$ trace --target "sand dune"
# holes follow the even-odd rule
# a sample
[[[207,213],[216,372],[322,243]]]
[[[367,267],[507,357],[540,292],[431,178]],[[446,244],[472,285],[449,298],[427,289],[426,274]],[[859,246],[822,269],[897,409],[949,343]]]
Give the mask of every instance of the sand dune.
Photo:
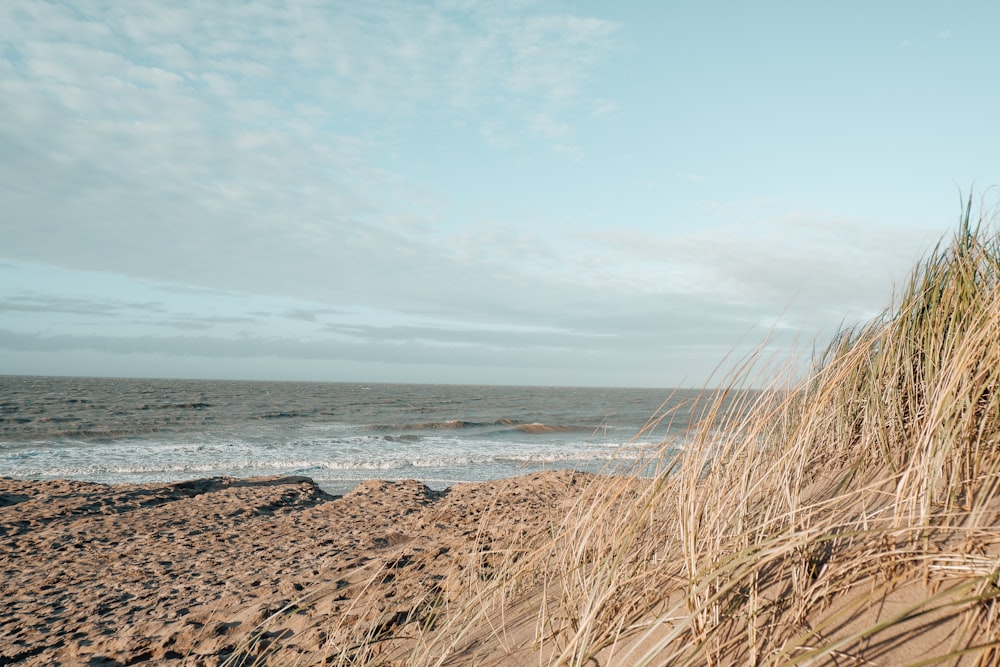
[[[354,640],[354,634],[389,633],[399,624],[420,621],[421,606],[459,594],[471,562],[488,569],[489,553],[544,525],[545,517],[573,500],[579,474],[560,471],[477,485],[458,485],[445,492],[434,492],[417,482],[366,482],[344,497],[329,496],[308,478],[212,479],[166,485],[112,486],[81,482],[0,480],[0,599],[0,664],[46,665],[191,664],[251,664],[253,657],[279,650],[276,664],[318,664]]]

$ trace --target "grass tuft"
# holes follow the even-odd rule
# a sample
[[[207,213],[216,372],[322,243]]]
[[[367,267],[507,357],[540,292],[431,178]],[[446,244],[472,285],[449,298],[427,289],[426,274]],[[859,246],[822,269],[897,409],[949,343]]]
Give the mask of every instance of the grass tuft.
[[[600,665],[807,665],[818,664],[995,665],[1000,651],[1000,238],[981,218],[976,222],[970,197],[953,237],[937,245],[917,266],[892,305],[869,323],[844,330],[817,356],[805,378],[783,377],[762,391],[750,390],[763,363],[763,348],[723,380],[724,390],[704,392],[693,407],[682,453],[665,446],[655,459],[641,462],[635,475],[596,477],[571,510],[519,542],[492,552],[488,577],[468,577],[461,595],[435,602],[433,623],[424,623],[395,654],[383,646],[377,653],[411,665],[505,664]],[[385,645],[392,638],[368,636]]]

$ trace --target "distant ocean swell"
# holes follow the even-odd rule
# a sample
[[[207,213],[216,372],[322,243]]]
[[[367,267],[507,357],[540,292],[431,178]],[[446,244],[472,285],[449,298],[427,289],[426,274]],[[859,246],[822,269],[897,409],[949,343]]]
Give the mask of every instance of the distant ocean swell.
[[[422,422],[407,424],[385,425],[373,425],[369,427],[373,430],[386,431],[409,431],[442,430],[477,428],[481,429],[493,426],[505,427],[509,430],[514,430],[526,433],[544,433],[577,432],[590,430],[586,427],[569,425],[549,425],[536,422],[526,423],[507,418],[503,418],[488,422],[473,422],[456,419],[437,422]]]
[[[631,466],[667,441],[675,448],[683,446],[683,431],[665,425],[636,443],[634,439],[662,405],[667,390],[226,382],[0,377],[0,476],[31,478],[69,478],[105,482],[165,482],[199,477],[303,474],[338,492],[366,478],[415,478],[438,488],[462,481],[480,481],[546,469],[573,467],[599,472]],[[683,404],[671,405],[683,422]]]

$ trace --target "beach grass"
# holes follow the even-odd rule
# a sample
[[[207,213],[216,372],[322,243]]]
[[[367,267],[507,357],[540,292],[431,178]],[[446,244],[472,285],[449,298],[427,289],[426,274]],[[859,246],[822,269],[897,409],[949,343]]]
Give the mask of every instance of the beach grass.
[[[695,404],[682,453],[667,447],[638,467],[635,475],[594,476],[569,510],[538,517],[535,531],[503,544],[484,539],[463,571],[459,592],[425,594],[421,613],[388,627],[375,621],[332,633],[325,655],[330,664],[497,665],[987,665],[1000,663],[1000,239],[985,217],[974,218],[970,196],[954,234],[927,253],[884,313],[865,324],[843,330],[815,358],[806,376],[785,373],[762,391],[747,391],[761,375],[774,376],[763,347],[722,379],[723,389],[704,392]]]

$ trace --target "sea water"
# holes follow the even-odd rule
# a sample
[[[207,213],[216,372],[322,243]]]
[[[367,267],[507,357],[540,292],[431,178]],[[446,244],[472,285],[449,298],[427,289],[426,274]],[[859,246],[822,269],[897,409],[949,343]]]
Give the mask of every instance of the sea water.
[[[329,491],[342,494],[364,479],[417,479],[438,490],[455,483],[490,480],[543,470],[574,468],[593,472],[618,471],[662,448],[681,447],[694,391],[655,389],[364,384],[0,376],[0,476],[28,479],[73,479],[112,483],[167,482],[214,476],[307,475]],[[656,426],[649,423],[666,413]]]

